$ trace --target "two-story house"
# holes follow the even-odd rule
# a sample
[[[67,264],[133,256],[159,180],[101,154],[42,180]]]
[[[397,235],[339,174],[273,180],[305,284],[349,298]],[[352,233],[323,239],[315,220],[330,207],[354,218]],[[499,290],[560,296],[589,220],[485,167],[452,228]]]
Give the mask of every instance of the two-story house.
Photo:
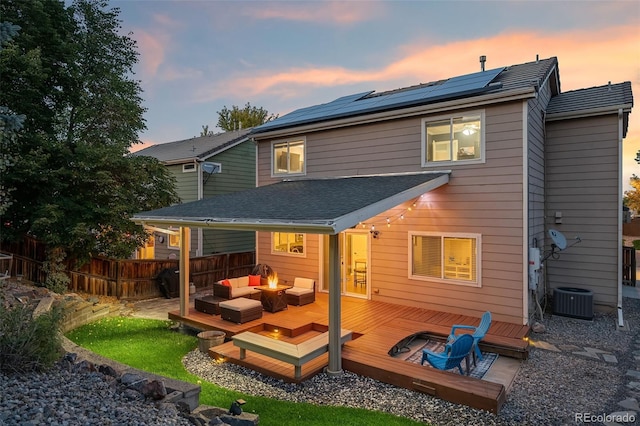
[[[291,282],[298,276],[316,279],[317,291],[330,293],[330,317],[339,322],[339,295],[477,316],[488,309],[498,321],[529,325],[538,313],[537,303],[558,287],[576,287],[591,291],[596,308],[613,309],[621,307],[622,253],[622,199],[621,148],[633,102],[630,82],[611,84],[562,93],[556,57],[474,73],[382,93],[367,92],[346,96],[328,103],[297,110],[252,130],[251,135],[257,143],[257,188],[136,215],[135,221],[160,226],[198,227],[257,231],[257,259],[277,271],[281,282]],[[549,230],[567,239],[566,249],[559,251],[557,241],[550,238]],[[530,271],[529,263],[542,263]]]
[[[249,135],[251,129],[245,129],[153,145],[134,153],[133,155],[154,157],[165,165],[176,180],[176,191],[182,204],[223,194],[236,192],[255,187],[255,144]],[[196,228],[191,231],[190,246],[190,256],[201,256],[209,254],[225,252],[250,251],[255,250],[255,232],[249,231],[220,230]],[[178,227],[167,228],[176,232],[166,233],[161,229],[156,229],[146,247],[140,251],[139,258],[163,259],[179,256],[180,247],[177,232]]]

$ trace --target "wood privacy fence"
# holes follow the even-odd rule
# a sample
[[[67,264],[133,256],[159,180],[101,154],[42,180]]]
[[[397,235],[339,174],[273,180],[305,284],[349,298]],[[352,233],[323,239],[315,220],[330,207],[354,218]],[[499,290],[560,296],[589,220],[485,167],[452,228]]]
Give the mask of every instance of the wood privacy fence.
[[[623,285],[636,286],[636,251],[634,247],[623,246]]]
[[[126,260],[101,257],[93,257],[79,268],[67,268],[66,272],[70,278],[69,290],[103,296],[110,296],[121,299],[139,300],[162,296],[156,277],[165,269],[177,270],[179,263],[178,259],[154,260],[149,259],[137,260]],[[190,281],[198,288],[211,286],[213,282],[225,278],[249,275],[255,266],[255,251],[217,254],[190,259]],[[46,275],[42,269],[46,256],[45,245],[31,238],[26,238],[23,243],[2,245],[2,251],[13,254],[14,259],[10,274],[37,283],[44,283]]]

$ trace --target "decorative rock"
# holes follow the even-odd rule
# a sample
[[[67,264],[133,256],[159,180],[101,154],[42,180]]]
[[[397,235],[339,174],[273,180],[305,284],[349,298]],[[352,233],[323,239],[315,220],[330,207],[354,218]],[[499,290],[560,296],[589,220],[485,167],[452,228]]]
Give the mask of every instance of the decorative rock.
[[[636,411],[640,411],[640,407],[636,398],[628,398],[624,400],[619,402],[620,403],[617,404],[626,409]]]
[[[94,364],[89,361],[85,360],[82,360],[82,361],[74,365],[73,370],[74,372],[81,373],[96,372],[97,370]]]
[[[98,371],[103,374],[107,376],[114,377],[118,377],[118,373],[117,372],[113,367],[106,365],[101,365],[98,367]]]
[[[535,333],[539,333],[537,334],[545,333],[546,329],[546,328],[543,324],[539,322],[536,322],[532,325],[531,330]]]
[[[241,414],[236,416],[228,414],[224,414],[219,416],[221,421],[231,426],[254,426],[258,425],[259,421],[259,417],[254,414],[243,412]]]
[[[123,396],[129,400],[130,401],[142,401],[146,398],[141,393],[135,390],[131,389],[125,389],[123,392]]]
[[[142,394],[146,397],[151,398],[155,400],[159,400],[164,398],[167,394],[165,386],[163,382],[157,380],[153,380],[145,383],[142,389]]]
[[[143,381],[144,379],[143,377],[137,374],[131,373],[125,373],[120,377],[120,382],[126,386],[127,386]]]

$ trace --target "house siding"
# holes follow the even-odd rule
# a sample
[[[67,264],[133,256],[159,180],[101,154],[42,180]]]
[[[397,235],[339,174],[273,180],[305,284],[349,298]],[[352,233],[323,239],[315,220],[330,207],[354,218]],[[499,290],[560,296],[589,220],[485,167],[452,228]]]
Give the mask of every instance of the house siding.
[[[198,200],[198,171],[188,172],[183,172],[182,164],[167,166],[170,172],[176,178],[176,191],[179,195],[181,203],[184,203]]]
[[[222,194],[236,192],[252,188],[256,186],[255,171],[255,143],[248,141],[237,145],[207,159],[208,161],[222,164],[222,172],[211,175],[203,186],[203,197],[206,198]],[[251,251],[255,249],[256,236],[254,231],[235,231],[202,229],[203,241],[202,247],[204,255],[222,252]]]
[[[180,253],[178,248],[169,248],[168,244],[169,238],[168,234],[155,233],[155,240],[154,255],[155,259],[167,259],[171,257],[179,258]],[[190,232],[190,247],[189,256],[193,257],[197,256],[197,234],[198,236],[197,229],[191,227]],[[159,237],[164,237],[164,242],[160,243],[159,241]],[[175,229],[176,231],[179,229]]]
[[[546,168],[547,177],[546,190],[546,206],[547,226],[558,229],[565,235],[570,246],[578,235],[582,242],[561,252],[558,259],[551,258],[546,262],[549,290],[559,287],[577,287],[593,291],[595,304],[609,309],[617,305],[618,257],[618,247],[621,243],[618,231],[619,206],[618,193],[620,184],[618,172],[618,120],[616,114],[606,116],[547,122]],[[562,224],[556,224],[553,218],[555,212],[562,212]]]
[[[527,247],[539,248],[542,254],[544,249],[545,233],[545,129],[544,113],[551,98],[552,92],[549,80],[541,87],[536,98],[527,101],[527,115],[528,129],[527,133],[528,189],[528,198],[527,202],[528,208],[528,224]],[[544,275],[542,269],[534,278],[537,288],[534,296],[539,300],[545,296],[545,287],[542,279]],[[528,314],[531,319],[536,312],[536,301],[532,296],[528,301]]]
[[[404,204],[367,221],[378,225],[380,238],[371,240],[370,263],[371,297],[376,300],[411,306],[416,306],[450,312],[480,316],[485,310],[491,310],[496,319],[522,324],[523,301],[522,294],[524,225],[523,220],[523,102],[512,102],[485,108],[486,163],[446,166],[452,170],[449,184],[425,194],[405,220],[386,229],[386,216],[397,216],[408,208]],[[433,169],[421,167],[421,120],[428,116],[421,116],[305,134],[307,154],[307,177],[317,177],[404,172],[417,172]],[[481,268],[482,284],[480,288],[409,279],[409,231],[429,231],[447,233],[481,233]],[[258,259],[274,268],[285,279],[302,276],[319,279],[319,236],[307,235],[307,257],[303,259],[270,254],[270,233],[258,233]],[[258,148],[259,185],[275,182],[270,176],[271,140],[264,140]]]

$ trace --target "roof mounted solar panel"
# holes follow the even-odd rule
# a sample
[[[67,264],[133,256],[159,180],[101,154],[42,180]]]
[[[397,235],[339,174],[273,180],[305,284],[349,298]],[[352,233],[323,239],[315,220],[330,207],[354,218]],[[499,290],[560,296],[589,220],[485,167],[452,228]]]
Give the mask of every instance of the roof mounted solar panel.
[[[423,104],[482,92],[493,88],[490,84],[505,68],[497,68],[491,70],[478,72],[451,78],[442,82],[424,85],[413,88],[401,89],[373,95],[373,91],[359,93],[342,97],[328,103],[299,109],[275,120],[266,123],[254,129],[254,133],[333,119],[342,118],[358,115]]]

